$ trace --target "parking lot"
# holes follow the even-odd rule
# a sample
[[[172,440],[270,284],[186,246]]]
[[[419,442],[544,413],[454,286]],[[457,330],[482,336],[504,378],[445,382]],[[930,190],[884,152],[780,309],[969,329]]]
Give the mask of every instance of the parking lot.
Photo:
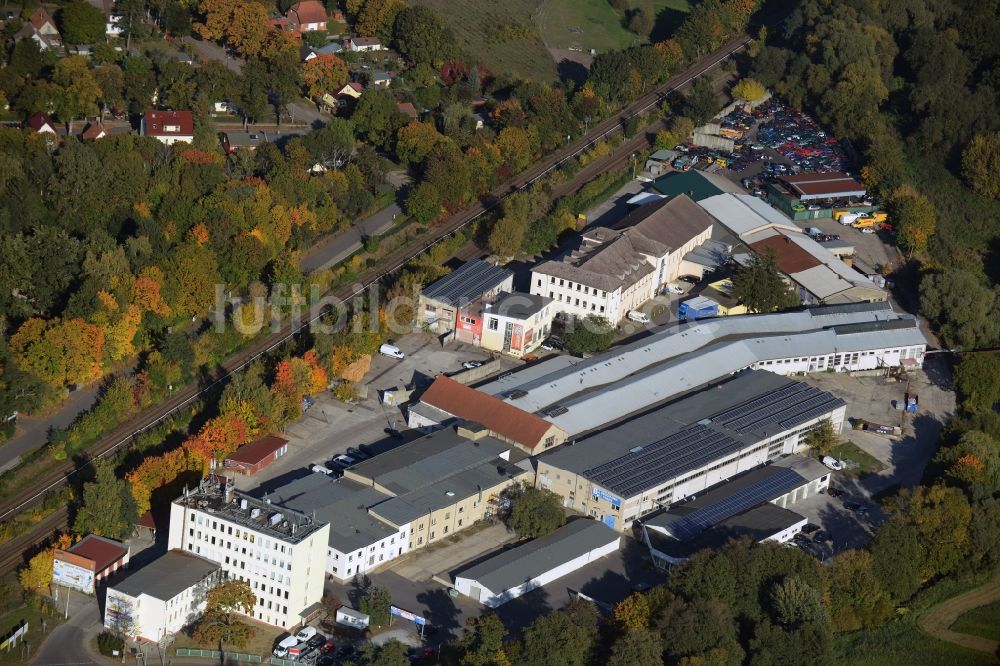
[[[831,218],[819,218],[810,220],[795,222],[803,230],[810,227],[818,227],[824,234],[839,235],[841,240],[849,243],[854,246],[854,255],[861,265],[875,269],[880,269],[884,266],[898,264],[899,255],[896,249],[887,242],[889,238],[886,232],[882,231],[872,234],[866,234],[848,225],[843,225]]]
[[[942,426],[955,410],[955,400],[943,362],[932,357],[926,363],[926,370],[910,373],[909,391],[919,395],[919,412],[905,415],[893,406],[893,401],[902,401],[908,385],[878,377],[853,377],[845,374],[819,373],[806,376],[803,381],[835,394],[847,403],[847,417],[890,425],[903,425],[903,435],[895,440],[846,427],[840,436],[884,464],[885,469],[877,473],[855,476],[834,471],[831,486],[845,493],[840,498],[827,494],[814,495],[789,507],[832,535],[832,546],[826,549],[825,555],[863,546],[870,542],[872,529],[886,517],[875,496],[896,486],[909,487],[919,483],[926,465],[935,452]],[[868,509],[869,516],[861,516],[845,507],[845,502],[854,502]]]
[[[369,444],[376,450],[388,449],[420,433],[405,431],[406,416],[399,407],[386,407],[380,401],[380,392],[388,389],[427,385],[438,374],[459,371],[464,361],[489,359],[488,353],[471,345],[453,342],[444,348],[436,337],[416,332],[394,342],[406,355],[403,360],[376,354],[363,382],[368,388],[368,395],[353,405],[337,401],[329,391],[315,396],[315,404],[298,420],[287,426],[281,435],[290,441],[288,453],[252,477],[237,476],[236,485],[241,490],[259,488],[266,490],[308,473],[311,465],[325,463],[335,456],[346,452],[348,448]],[[512,358],[503,358],[500,365],[505,372],[521,363]],[[387,435],[387,428],[402,431],[403,439]]]

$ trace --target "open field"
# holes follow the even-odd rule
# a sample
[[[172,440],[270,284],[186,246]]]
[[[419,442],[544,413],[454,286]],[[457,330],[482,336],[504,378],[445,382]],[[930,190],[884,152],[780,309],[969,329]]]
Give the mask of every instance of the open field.
[[[961,615],[951,627],[952,631],[981,637],[1000,642],[1000,602],[995,602],[969,611]]]
[[[635,42],[646,42],[626,28],[622,13],[615,10],[607,0],[543,0],[537,14],[537,24],[543,40],[549,48],[581,50],[585,52],[595,49],[598,53],[630,46]],[[688,0],[653,0],[649,3],[658,18],[651,36],[652,41],[658,41],[666,38],[675,30],[689,10]],[[639,2],[632,2],[632,6],[641,6]]]
[[[539,35],[534,22],[534,14],[539,5],[537,0],[442,0],[416,0],[414,4],[420,4],[432,7],[445,18],[463,48],[483,63],[493,75],[511,74],[536,81],[551,81],[557,78],[556,67]]]

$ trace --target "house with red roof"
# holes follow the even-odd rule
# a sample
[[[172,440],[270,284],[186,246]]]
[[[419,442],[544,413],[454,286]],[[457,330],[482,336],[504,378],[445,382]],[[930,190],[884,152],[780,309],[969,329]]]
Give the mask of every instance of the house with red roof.
[[[272,463],[288,452],[288,440],[278,436],[270,435],[240,447],[224,461],[224,467],[238,472],[250,477]]]
[[[170,145],[180,142],[193,142],[194,135],[193,120],[193,113],[189,111],[146,111],[140,123],[140,135],[151,137],[165,144]]]
[[[324,4],[316,0],[303,0],[292,5],[285,14],[290,27],[301,32],[318,31],[323,31],[327,29],[328,18]]]
[[[95,141],[107,136],[107,133],[102,123],[98,122],[91,122],[86,126],[81,135],[81,139],[85,141]]]
[[[93,595],[99,583],[127,565],[129,560],[130,550],[129,545],[110,539],[92,534],[86,536],[79,542],[66,550],[58,549],[54,550],[52,583],[73,588]]]
[[[55,49],[62,50],[62,41],[58,30],[52,18],[45,9],[40,7],[32,13],[29,19],[15,35],[13,40],[17,42],[26,39],[33,39],[41,50]]]
[[[400,112],[412,120],[418,120],[418,113],[413,104],[409,102],[404,102],[396,104]]]
[[[31,116],[27,122],[27,126],[36,133],[56,135],[55,125],[49,116],[42,112],[38,112]]]
[[[532,455],[536,455],[564,443],[568,435],[557,426],[537,415],[523,410],[498,398],[464,385],[444,375],[439,375],[427,390],[421,395],[419,402],[410,407],[408,415],[408,426],[428,431],[462,420],[480,424],[494,437]]]

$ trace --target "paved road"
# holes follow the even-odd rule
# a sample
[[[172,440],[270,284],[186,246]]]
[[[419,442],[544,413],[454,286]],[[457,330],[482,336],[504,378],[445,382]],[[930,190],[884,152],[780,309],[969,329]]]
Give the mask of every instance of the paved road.
[[[397,216],[402,214],[400,207],[394,203],[351,227],[345,232],[322,241],[308,251],[301,261],[301,266],[303,273],[307,274],[313,271],[331,266],[341,261],[361,248],[363,237],[369,237],[381,234],[390,228]]]
[[[69,621],[53,630],[40,649],[32,662],[33,666],[83,666],[107,663],[105,659],[94,653],[90,647],[90,641],[101,629],[100,613],[97,603],[91,598],[86,597],[84,603],[74,602]],[[84,598],[81,593],[73,593],[71,600]]]
[[[0,446],[0,470],[6,469],[8,465],[16,464],[20,457],[29,453],[47,443],[50,427],[64,428],[74,421],[78,415],[91,407],[95,402],[101,382],[95,382],[90,385],[72,393],[66,401],[61,404],[58,411],[48,416],[36,418],[21,415],[18,419],[18,430],[15,436]]]

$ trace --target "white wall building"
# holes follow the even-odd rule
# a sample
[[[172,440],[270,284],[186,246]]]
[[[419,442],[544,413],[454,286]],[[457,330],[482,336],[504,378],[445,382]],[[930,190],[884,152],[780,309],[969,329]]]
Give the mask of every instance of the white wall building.
[[[112,631],[125,633],[134,639],[159,641],[176,633],[185,626],[198,619],[205,609],[207,592],[225,579],[221,566],[217,563],[191,553],[178,550],[171,550],[149,564],[133,573],[127,578],[107,589],[104,620],[104,626]]]
[[[806,434],[828,419],[839,433],[846,415],[846,403],[831,394],[799,382],[764,372],[748,372],[716,387],[689,396],[660,409],[605,430],[537,459],[536,485],[561,495],[565,506],[595,518],[618,530],[628,530],[636,519],[780,457],[804,450]]]
[[[171,508],[168,547],[200,555],[219,563],[229,577],[247,581],[258,596],[258,603],[251,614],[257,620],[288,629],[307,621],[320,611],[330,526],[294,509],[270,503],[233,490],[231,481],[214,475],[206,478],[196,490],[187,493],[173,502]]]
[[[532,270],[531,293],[552,298],[558,310],[574,317],[583,317],[589,314],[604,316],[615,324],[627,314],[658,294],[662,286],[679,276],[684,256],[711,237],[713,221],[709,215],[684,194],[668,199],[656,200],[642,205],[610,228],[599,227],[583,232],[581,248],[558,261],[544,261]]]
[[[497,607],[573,572],[594,561],[618,551],[621,539],[619,534],[592,520],[579,519],[570,522],[548,535],[531,541],[524,545],[503,552],[463,571],[455,576],[454,586],[457,591],[491,608]]]

